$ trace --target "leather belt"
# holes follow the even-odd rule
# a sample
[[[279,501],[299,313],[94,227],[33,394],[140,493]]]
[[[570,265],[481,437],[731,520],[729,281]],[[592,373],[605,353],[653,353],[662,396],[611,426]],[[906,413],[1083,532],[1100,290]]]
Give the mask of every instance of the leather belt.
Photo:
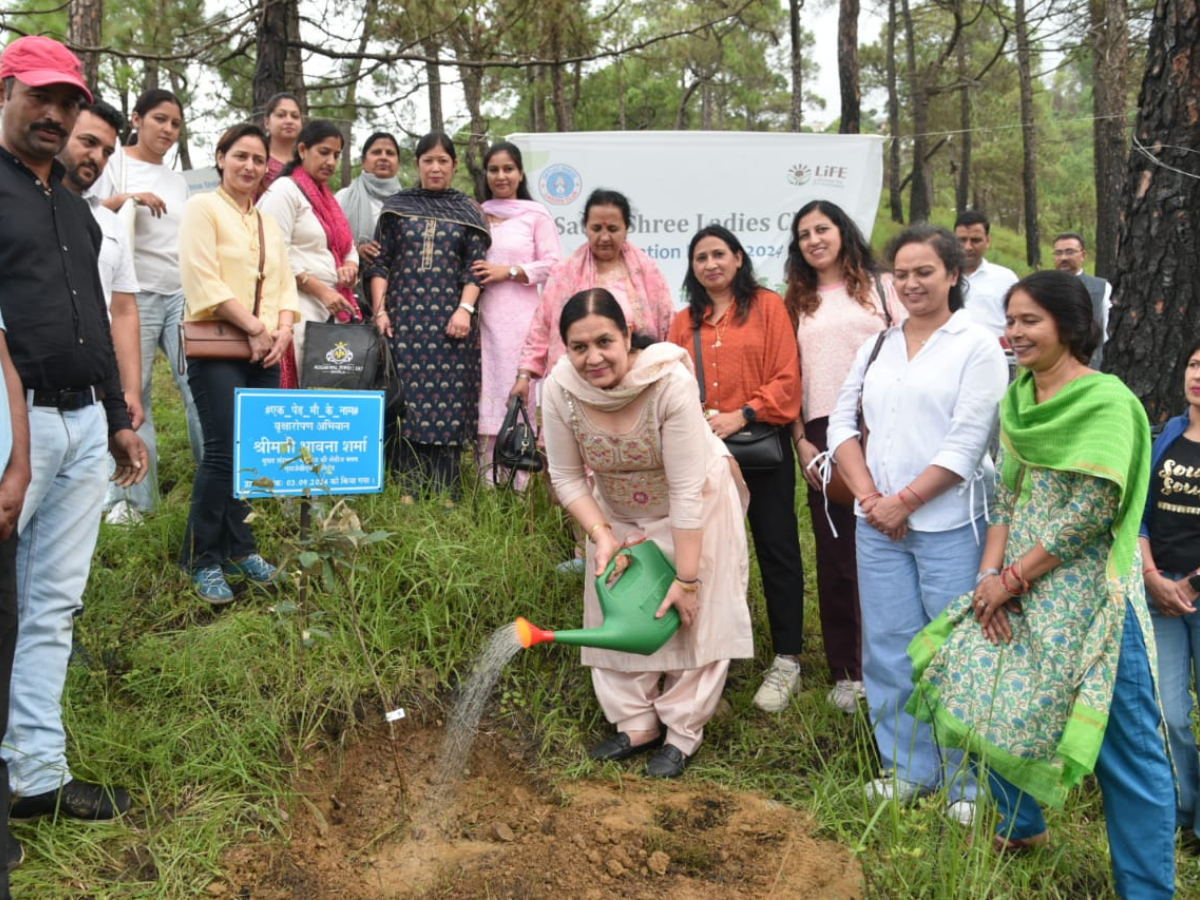
[[[33,406],[54,408],[63,411],[70,411],[82,409],[92,405],[100,399],[101,393],[94,387],[79,389],[43,390],[31,389],[26,392],[29,405]]]

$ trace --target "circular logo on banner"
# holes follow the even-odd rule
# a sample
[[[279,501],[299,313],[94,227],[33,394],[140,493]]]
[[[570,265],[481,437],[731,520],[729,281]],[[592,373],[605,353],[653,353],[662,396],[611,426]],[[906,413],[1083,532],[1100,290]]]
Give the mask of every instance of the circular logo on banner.
[[[566,205],[578,198],[582,190],[582,179],[579,173],[573,167],[563,164],[555,164],[545,169],[542,173],[539,180],[539,189],[545,200],[549,203],[557,205]]]
[[[800,163],[792,166],[789,170],[788,175],[788,181],[792,184],[798,186],[802,186],[808,183],[812,179],[813,175],[812,169],[808,165]]]

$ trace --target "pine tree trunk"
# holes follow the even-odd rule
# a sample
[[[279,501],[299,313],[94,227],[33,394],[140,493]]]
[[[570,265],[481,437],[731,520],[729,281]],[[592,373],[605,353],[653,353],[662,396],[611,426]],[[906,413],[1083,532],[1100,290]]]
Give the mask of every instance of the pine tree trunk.
[[[1031,58],[1024,0],[1015,0],[1015,10],[1018,70],[1020,85],[1020,115],[1023,128],[1023,170],[1022,175],[1027,264],[1033,268],[1039,268],[1041,264],[1040,235],[1038,221],[1037,174],[1037,135],[1034,117]]]
[[[839,134],[858,134],[861,130],[861,95],[859,77],[858,46],[858,21],[860,9],[860,0],[841,0],[839,7],[838,36],[838,67],[841,104]]]
[[[916,38],[909,0],[901,0],[901,10],[904,21],[906,46],[907,76],[910,87],[910,99],[913,121],[913,165],[911,177],[909,215],[911,222],[928,221],[931,211],[931,200],[925,161],[928,125],[928,102],[923,77],[917,66],[915,45]]]
[[[1146,70],[1140,93],[1133,154],[1129,158],[1110,324],[1112,336],[1105,352],[1106,369],[1119,376],[1146,405],[1152,421],[1160,421],[1183,408],[1182,373],[1176,362],[1185,344],[1200,334],[1200,230],[1195,222],[1200,205],[1200,181],[1195,174],[1200,153],[1200,120],[1195,105],[1200,93],[1200,6],[1195,0],[1158,0],[1151,26]]]
[[[889,135],[890,133],[889,203],[892,222],[904,223],[900,170],[901,163],[899,135],[900,131],[896,62],[896,38],[897,0],[888,0],[887,44],[886,59]]]
[[[971,89],[967,78],[967,52],[965,36],[960,35],[956,48],[956,69],[962,86],[959,90],[960,117],[959,130],[959,169],[956,182],[956,210],[960,213],[969,207],[972,143]]]
[[[71,0],[69,7],[68,40],[74,47],[100,47],[102,40],[103,0]],[[99,52],[94,50],[78,52],[83,65],[84,80],[91,87],[97,86],[98,80]]]
[[[791,98],[791,118],[790,125],[793,132],[801,132],[803,113],[803,94],[802,33],[800,15],[804,0],[788,0],[789,8],[789,21],[791,45],[790,50]]]
[[[1120,206],[1101,199],[1123,196],[1127,163],[1127,131],[1126,127],[1128,40],[1126,0],[1090,0],[1091,28],[1094,51],[1094,165],[1097,202],[1097,222],[1094,250],[1095,271],[1100,277],[1111,278],[1115,272],[1119,230]]]
[[[441,79],[440,66],[435,60],[439,52],[439,48],[433,39],[429,38],[423,44],[423,48],[430,61],[426,63],[430,125],[430,131],[444,131],[444,121],[441,88]]]
[[[288,23],[287,9],[284,0],[262,0],[259,13],[255,73],[253,79],[253,99],[255,110],[264,111],[267,102],[272,96],[286,89],[286,66]]]

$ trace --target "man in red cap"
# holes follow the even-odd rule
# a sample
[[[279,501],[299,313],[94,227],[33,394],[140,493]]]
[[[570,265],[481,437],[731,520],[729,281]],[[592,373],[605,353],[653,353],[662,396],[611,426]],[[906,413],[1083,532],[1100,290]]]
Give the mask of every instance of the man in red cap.
[[[92,101],[79,60],[62,44],[36,35],[15,40],[0,55],[3,102],[0,120],[0,271],[5,275],[0,304],[12,357],[24,387],[31,446],[31,480],[18,521],[16,563],[17,637],[2,752],[15,798],[9,810],[11,819],[61,815],[93,820],[114,819],[130,807],[127,791],[73,779],[67,764],[61,701],[71,649],[73,617],[80,609],[98,532],[110,449],[118,465],[113,479],[124,485],[141,481],[149,467],[146,447],[132,429],[121,387],[97,264],[102,234],[83,199],[62,185],[63,167],[55,158],[71,134],[82,101]]]

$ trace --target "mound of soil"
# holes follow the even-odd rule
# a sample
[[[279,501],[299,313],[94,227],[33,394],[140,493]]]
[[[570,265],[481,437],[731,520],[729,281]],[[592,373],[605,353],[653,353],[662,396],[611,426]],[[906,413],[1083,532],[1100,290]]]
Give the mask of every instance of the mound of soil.
[[[648,898],[667,899],[801,897],[813,900],[849,900],[863,897],[862,873],[847,848],[812,836],[813,824],[804,814],[757,795],[732,792],[688,778],[666,783],[641,777],[641,758],[626,772],[610,766],[611,777],[548,785],[531,772],[518,754],[508,753],[495,736],[479,735],[468,772],[451,793],[433,786],[443,734],[440,729],[417,727],[408,720],[395,744],[382,734],[367,735],[338,756],[315,762],[299,783],[300,799],[287,817],[291,838],[286,842],[241,844],[227,855],[224,877],[208,886],[209,896],[269,900],[421,898]]]

